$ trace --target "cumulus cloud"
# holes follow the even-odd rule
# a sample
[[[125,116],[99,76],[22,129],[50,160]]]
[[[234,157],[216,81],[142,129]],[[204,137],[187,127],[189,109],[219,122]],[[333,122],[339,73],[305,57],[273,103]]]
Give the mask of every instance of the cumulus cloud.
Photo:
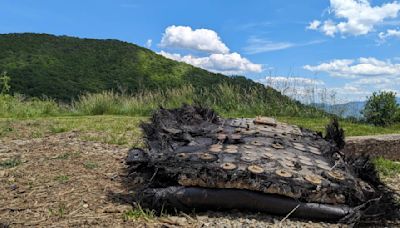
[[[310,22],[309,26],[306,27],[307,29],[312,30],[317,30],[320,25],[321,25],[321,21],[317,20],[313,20],[315,21]]]
[[[343,35],[353,35],[355,36],[368,34],[369,32],[373,31],[376,26],[385,22],[386,19],[391,19],[396,18],[400,9],[400,4],[396,1],[385,3],[379,6],[372,6],[368,0],[330,0],[330,5],[329,12],[338,20],[334,21],[331,19],[327,20],[322,23],[316,20],[310,23],[310,24],[307,28],[315,30],[319,30],[325,34],[332,37],[339,33]]]
[[[379,34],[379,38],[382,40],[386,40],[386,39],[391,37],[396,38],[400,38],[400,30],[390,29],[389,29],[385,32],[380,32]]]
[[[194,52],[195,55],[191,54],[187,54],[183,55],[178,53],[172,53],[162,50],[158,53],[165,57],[182,62],[214,72],[228,74],[242,74],[248,72],[258,73],[262,71],[262,65],[253,63],[236,52],[231,53],[228,48],[221,40],[221,39],[215,31],[207,29],[192,29],[191,27],[183,26],[174,26],[174,25],[166,28],[159,46],[162,48],[176,48]]]
[[[342,87],[330,88],[339,92],[337,94],[345,100],[364,100],[366,96],[371,94],[374,91],[393,91],[398,92],[400,83],[400,64],[394,63],[390,60],[383,61],[370,57],[369,58],[347,59],[338,59],[334,60],[314,66],[308,65],[304,66],[304,69],[314,72],[323,72],[335,77],[341,77],[349,79]]]
[[[390,61],[382,61],[375,58],[369,57],[371,58],[360,58],[356,60],[350,59],[336,59],[329,62],[313,66],[309,65],[305,65],[303,68],[310,71],[315,72],[323,72],[327,73],[332,76],[348,78],[365,77],[388,76],[400,76],[400,64],[395,64]]]
[[[226,54],[229,53],[229,49],[221,40],[221,39],[215,31],[207,29],[197,29],[193,30],[190,26],[177,26],[173,25],[166,28],[161,40],[160,47],[165,48],[177,48],[212,53]]]
[[[189,64],[208,70],[219,73],[232,74],[240,74],[246,72],[262,72],[262,65],[253,63],[248,60],[237,53],[219,54],[212,54],[206,57],[196,57],[191,55],[187,55],[183,56],[179,54],[175,54],[162,51],[158,54],[164,55],[163,56],[171,59]]]
[[[152,39],[148,39],[145,44],[146,49],[147,48],[151,48],[152,44]]]

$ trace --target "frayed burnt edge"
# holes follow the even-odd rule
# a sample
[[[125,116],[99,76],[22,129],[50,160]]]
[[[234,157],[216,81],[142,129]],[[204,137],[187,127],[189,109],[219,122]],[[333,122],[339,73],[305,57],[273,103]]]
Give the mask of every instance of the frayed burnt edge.
[[[339,126],[339,122],[337,118],[333,118],[330,122],[326,127],[326,132],[325,139],[332,143],[334,143],[337,147],[339,149],[343,149],[345,145],[345,139],[344,130]]]
[[[375,197],[369,200],[365,203],[354,208],[354,212],[341,220],[347,224],[362,225],[374,225],[383,226],[387,225],[391,222],[399,222],[400,214],[400,206],[396,201],[396,195],[399,195],[387,186],[380,180],[379,175],[374,164],[368,155],[360,156],[349,155],[345,155],[346,162],[352,169],[358,177],[372,186],[376,191]]]
[[[371,160],[369,156],[365,155],[360,156],[356,156],[348,154],[341,154],[348,168],[358,177],[372,186],[377,191],[374,197],[369,199],[366,203],[360,205],[354,208],[354,212],[342,219],[341,222],[356,225],[382,225],[392,220],[400,218],[400,205],[396,203],[395,196],[397,193],[388,187],[380,180],[379,175],[374,164]],[[345,144],[345,138],[344,131],[340,126],[337,118],[333,118],[330,123],[326,127],[326,132],[325,139],[336,145],[340,150],[344,148]]]
[[[157,145],[161,148],[164,148],[168,146],[169,142],[174,138],[179,140],[186,139],[190,142],[190,137],[188,133],[189,130],[193,133],[194,132],[199,131],[199,135],[202,129],[186,129],[182,126],[199,126],[203,123],[206,122],[217,125],[220,124],[220,118],[216,112],[212,109],[200,106],[194,106],[183,104],[182,107],[174,109],[165,109],[162,107],[155,111],[153,113],[149,123],[142,122],[140,126],[143,130],[146,141],[152,141],[157,140],[163,145]]]

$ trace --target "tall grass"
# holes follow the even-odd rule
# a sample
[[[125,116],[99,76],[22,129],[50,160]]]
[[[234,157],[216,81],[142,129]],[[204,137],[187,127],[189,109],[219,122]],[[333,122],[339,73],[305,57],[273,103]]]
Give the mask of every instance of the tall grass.
[[[155,109],[161,106],[167,108],[174,108],[178,107],[184,103],[201,105],[211,107],[221,114],[228,116],[243,116],[266,115],[279,116],[283,115],[300,116],[320,116],[324,113],[314,108],[304,106],[289,99],[278,99],[282,97],[272,93],[268,95],[265,88],[259,89],[252,88],[245,90],[236,86],[228,84],[220,84],[215,87],[207,89],[197,89],[191,86],[185,86],[178,89],[172,89],[164,91],[154,92],[146,92],[133,95],[120,94],[110,91],[97,94],[89,94],[82,96],[73,103],[73,109],[76,113],[80,113],[86,115],[95,115],[110,114],[119,115],[142,116],[148,115]]]
[[[10,95],[4,94],[0,96],[0,117],[7,117],[26,118],[42,116],[54,116],[59,114],[65,112],[61,105],[52,100],[48,99],[43,99],[33,98],[29,99],[25,98],[21,95],[16,95],[12,96]]]
[[[324,115],[324,112],[318,110],[318,109],[303,105],[279,94],[275,91],[271,89],[265,89],[264,87],[244,89],[234,85],[226,84],[219,84],[214,87],[208,88],[196,88],[189,86],[163,91],[150,91],[134,94],[136,95],[123,94],[112,91],[105,91],[101,93],[83,95],[67,106],[58,104],[52,100],[24,99],[20,96],[14,96],[4,95],[0,96],[0,117],[31,117],[46,116],[69,115],[102,115],[106,114],[115,115],[142,116],[147,116],[155,109],[161,106],[167,108],[175,108],[180,106],[184,103],[201,105],[210,107],[225,116],[251,116],[258,115],[281,116],[319,117]]]
[[[142,116],[148,115],[155,109],[160,106],[169,108],[176,107],[184,103],[193,104],[193,95],[194,91],[192,87],[183,87],[183,88],[157,92],[144,92],[134,95],[121,94],[111,91],[106,91],[96,94],[87,94],[79,97],[72,105],[72,109],[74,112],[86,115],[99,115],[108,114],[119,115]]]

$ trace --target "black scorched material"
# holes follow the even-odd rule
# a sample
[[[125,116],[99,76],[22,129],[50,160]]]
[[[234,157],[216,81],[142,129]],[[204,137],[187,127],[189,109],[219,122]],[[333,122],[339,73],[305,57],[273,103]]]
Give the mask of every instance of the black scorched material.
[[[265,117],[228,119],[221,118],[210,109],[185,105],[181,108],[172,110],[160,109],[154,113],[150,123],[142,124],[147,146],[146,150],[132,149],[127,162],[132,165],[134,171],[148,177],[145,185],[138,195],[144,203],[154,208],[169,206],[183,210],[194,209],[243,209],[263,211],[270,213],[283,214],[290,212],[298,204],[294,216],[306,218],[337,220],[345,218],[355,220],[360,218],[368,200],[380,198],[382,191],[380,183],[371,183],[368,178],[360,178],[360,170],[350,166],[339,150],[343,145],[343,133],[334,121],[327,130],[329,139],[324,139],[321,134],[292,125],[278,122],[274,119]]]

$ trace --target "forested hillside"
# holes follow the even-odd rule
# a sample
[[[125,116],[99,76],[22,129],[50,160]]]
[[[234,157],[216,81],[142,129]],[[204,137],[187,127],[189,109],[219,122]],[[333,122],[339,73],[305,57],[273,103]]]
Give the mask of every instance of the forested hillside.
[[[11,85],[12,91],[31,96],[38,96],[45,95],[53,98],[67,100],[85,92],[98,92],[113,89],[123,89],[134,93],[138,91],[150,89],[162,89],[182,86],[189,83],[196,87],[208,86],[226,81],[236,84],[241,84],[248,87],[257,85],[243,78],[229,78],[220,74],[216,74],[182,63],[167,59],[147,49],[128,43],[115,40],[82,39],[64,36],[56,36],[44,34],[12,34],[0,35],[0,70],[7,71],[12,78]]]
[[[168,59],[149,50],[130,43],[114,40],[81,39],[72,37],[41,34],[25,33],[21,34],[6,34],[0,35],[0,72],[6,71],[11,78],[11,93],[18,93],[28,97],[49,97],[59,101],[68,102],[79,97],[80,95],[90,93],[98,93],[106,90],[123,91],[127,94],[134,95],[143,92],[156,91],[192,86],[197,94],[205,89],[209,92],[214,90],[219,91],[221,85],[227,85],[234,86],[235,92],[241,96],[253,96],[254,100],[258,100],[276,110],[284,106],[291,106],[291,110],[306,110],[315,112],[315,108],[308,107],[290,99],[271,88],[266,88],[261,84],[240,76],[229,77],[221,74],[217,74],[179,62]],[[214,96],[218,98],[218,94],[213,94]]]

